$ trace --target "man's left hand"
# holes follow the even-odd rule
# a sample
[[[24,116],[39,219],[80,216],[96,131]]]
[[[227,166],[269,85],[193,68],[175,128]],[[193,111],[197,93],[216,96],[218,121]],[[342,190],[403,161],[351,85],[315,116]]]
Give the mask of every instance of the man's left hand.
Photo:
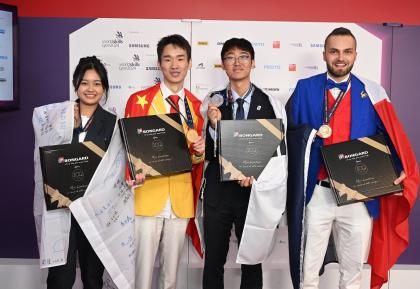
[[[199,136],[192,145],[193,150],[194,150],[196,155],[199,156],[203,154],[205,150],[205,142],[203,137],[201,136]]]
[[[401,171],[400,175],[395,181],[394,179],[394,184],[397,185],[401,183],[406,177],[406,175],[404,171]]]

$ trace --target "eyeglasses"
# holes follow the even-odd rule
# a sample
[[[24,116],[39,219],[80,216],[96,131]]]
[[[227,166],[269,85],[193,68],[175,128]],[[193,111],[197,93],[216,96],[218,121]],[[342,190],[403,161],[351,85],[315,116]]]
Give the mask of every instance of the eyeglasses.
[[[232,65],[237,61],[239,62],[237,63],[243,64],[247,63],[250,59],[250,55],[241,55],[237,57],[231,56],[224,57],[223,60],[226,64],[231,65]]]

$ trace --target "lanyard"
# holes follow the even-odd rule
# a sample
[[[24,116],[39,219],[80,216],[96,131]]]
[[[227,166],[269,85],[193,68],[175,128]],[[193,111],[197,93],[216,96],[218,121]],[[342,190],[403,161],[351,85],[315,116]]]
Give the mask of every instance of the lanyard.
[[[83,132],[87,132],[91,125],[93,121],[95,114],[97,110],[97,107],[94,112],[87,122],[83,127],[82,125],[80,107],[80,103],[79,105],[79,112],[80,126],[76,128],[75,129],[76,133],[79,134]]]
[[[326,124],[330,121],[338,106],[342,100],[346,92],[341,90],[333,106],[329,112],[328,109],[328,92],[325,83],[324,96],[324,124]],[[350,82],[350,76],[347,81],[347,88]]]
[[[231,105],[232,109],[232,119],[235,119],[235,115],[233,115],[237,112],[234,112],[233,105],[235,101],[233,100],[232,91],[230,87],[230,85],[228,85],[226,89],[227,91],[227,95],[228,101]],[[250,87],[242,99],[245,100],[248,96],[252,94],[254,90],[254,87],[252,83],[251,83]]]
[[[184,96],[184,104],[187,117],[184,116],[177,107],[172,101],[169,97],[165,98],[165,99],[175,111],[179,113],[185,121],[187,125],[190,129],[193,129],[194,127],[193,120],[190,108],[189,109],[188,101],[186,96]]]

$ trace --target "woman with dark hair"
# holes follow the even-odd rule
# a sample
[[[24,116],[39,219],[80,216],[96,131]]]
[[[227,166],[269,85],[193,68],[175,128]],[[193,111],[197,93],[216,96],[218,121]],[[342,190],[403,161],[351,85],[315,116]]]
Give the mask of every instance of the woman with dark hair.
[[[48,211],[39,209],[39,200],[35,200],[34,210],[36,218],[39,213],[43,214],[40,240],[41,244],[40,248],[41,264],[48,263],[45,267],[49,267],[47,282],[47,289],[71,289],[75,281],[77,255],[79,260],[83,289],[100,289],[103,285],[102,279],[104,267],[78,223],[68,209]],[[116,116],[104,110],[99,103],[103,97],[107,98],[109,86],[107,72],[103,64],[94,56],[90,57],[81,58],[73,74],[73,85],[78,98],[74,105],[74,118],[73,135],[71,139],[72,144],[85,141],[92,141],[106,152],[115,128]],[[47,140],[47,146],[58,144],[48,142],[69,143],[71,134],[71,117],[72,103],[67,102],[58,104],[47,105],[44,109],[47,113],[56,111],[60,107],[64,106],[66,115],[70,116],[63,130],[68,131],[67,138]],[[50,258],[49,251],[43,247],[52,245],[48,235],[61,235],[63,245],[61,258]],[[49,226],[45,220],[50,220],[51,214],[60,214],[60,227]],[[38,126],[34,123],[36,142],[46,144],[42,137],[37,137]],[[53,228],[62,232],[49,233]],[[37,157],[34,164],[37,170]],[[51,126],[55,125],[50,118]],[[37,194],[37,187],[34,192]]]

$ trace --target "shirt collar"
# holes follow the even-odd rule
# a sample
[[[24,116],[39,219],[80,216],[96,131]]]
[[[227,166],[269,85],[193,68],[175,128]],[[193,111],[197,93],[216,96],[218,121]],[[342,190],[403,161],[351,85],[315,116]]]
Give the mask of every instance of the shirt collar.
[[[184,88],[181,88],[177,93],[173,93],[165,84],[162,80],[160,87],[162,94],[163,98],[165,99],[170,96],[175,94],[179,96],[182,101],[184,101],[185,96],[185,92]]]
[[[351,74],[349,73],[346,78],[342,80],[339,82],[338,82],[331,77],[327,71],[327,79],[330,79],[336,83],[339,83],[348,81],[349,78]]]
[[[254,89],[253,88],[253,86],[251,83],[250,86],[243,96],[247,96],[244,100],[244,102],[250,103],[250,98],[248,94],[250,94],[250,90]],[[233,100],[235,103],[237,99],[242,97],[236,92],[236,91],[231,88],[230,87],[231,91]]]

